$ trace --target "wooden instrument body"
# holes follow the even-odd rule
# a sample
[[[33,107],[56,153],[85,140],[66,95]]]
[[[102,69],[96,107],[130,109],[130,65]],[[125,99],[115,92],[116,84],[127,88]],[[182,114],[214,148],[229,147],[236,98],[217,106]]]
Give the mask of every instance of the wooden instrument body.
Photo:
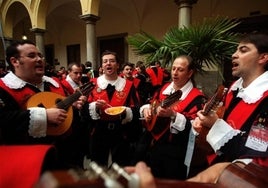
[[[220,187],[225,188],[233,187],[240,188],[266,188],[268,185],[268,178],[267,180],[268,174],[268,168],[263,167],[255,163],[251,163],[243,167],[240,166],[235,163],[232,163],[225,169],[219,178],[218,182],[217,183]]]
[[[157,108],[160,106],[164,108],[171,107],[171,108],[176,105],[179,101],[183,91],[179,90],[174,93],[170,95],[165,99],[162,101],[155,100],[150,104],[151,112],[152,116],[150,121],[144,123],[147,130],[151,133],[155,140],[159,140],[163,135],[169,128],[170,121],[171,121],[170,117],[159,117],[157,114]]]
[[[67,98],[63,96],[56,93],[50,92],[41,92],[36,94],[29,99],[27,103],[27,107],[38,107],[51,108],[56,107],[54,108],[59,108],[57,105],[58,103],[63,101],[63,100]],[[63,123],[59,125],[57,125],[49,124],[47,127],[47,135],[60,135],[64,133],[70,128],[73,118],[73,110],[71,106],[65,109],[67,112],[67,116]]]
[[[82,172],[76,172],[68,170],[60,170],[56,171],[46,172],[40,180],[35,187],[36,188],[89,188],[87,187],[94,188],[107,188],[105,181],[102,178],[98,177],[94,177],[90,175],[88,177]],[[156,184],[158,188],[179,188],[177,187],[184,188],[215,188],[216,186],[215,184],[205,183],[201,183],[182,181],[177,180],[161,179],[155,179]],[[113,180],[119,182],[122,187],[129,188],[127,187],[131,188],[133,187],[128,186],[128,181],[123,178],[118,178]]]
[[[65,97],[56,93],[52,92],[40,92],[34,95],[28,99],[27,104],[27,108],[34,107],[41,107],[46,108],[46,109],[55,107],[56,108],[63,109],[67,111],[67,117],[61,125],[49,124],[47,126],[47,135],[55,136],[64,134],[71,126],[73,118],[73,113],[72,104],[79,99],[79,97],[83,95],[87,96],[93,89],[96,85],[92,82],[89,82],[81,86],[71,95],[67,97]]]
[[[236,164],[232,163],[225,169],[221,175],[216,183],[202,183],[177,180],[161,179],[155,178],[155,182],[157,187],[162,188],[178,188],[176,187],[185,188],[235,188],[233,187],[242,188],[266,188],[268,184],[268,168],[263,167],[258,165],[254,163],[249,164],[244,167],[240,167]],[[81,171],[70,169],[72,170],[60,170],[47,172],[43,174],[40,180],[34,188],[64,188],[62,187],[77,188],[89,187],[98,188],[103,188],[107,187],[104,180],[93,173],[94,172],[79,170]],[[127,180],[121,177],[113,178],[115,177],[112,173],[108,176],[111,177],[113,181],[116,181],[125,187],[129,187]]]

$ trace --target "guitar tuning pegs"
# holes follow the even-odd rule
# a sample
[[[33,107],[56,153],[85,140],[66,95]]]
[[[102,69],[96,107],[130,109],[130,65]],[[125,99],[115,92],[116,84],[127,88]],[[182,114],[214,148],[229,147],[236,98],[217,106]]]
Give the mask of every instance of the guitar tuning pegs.
[[[87,156],[84,156],[83,163],[83,169],[85,170],[89,170],[90,168],[89,163],[90,165],[91,159],[88,159]]]
[[[113,163],[112,165],[112,169],[127,180],[128,184],[128,188],[139,188],[139,178],[137,174],[133,173],[134,174],[129,174],[121,167],[116,163]]]
[[[111,177],[103,168],[99,166],[96,162],[93,161],[89,163],[89,167],[99,176],[103,179],[104,183],[106,188],[123,188],[123,187],[116,179],[112,178]]]

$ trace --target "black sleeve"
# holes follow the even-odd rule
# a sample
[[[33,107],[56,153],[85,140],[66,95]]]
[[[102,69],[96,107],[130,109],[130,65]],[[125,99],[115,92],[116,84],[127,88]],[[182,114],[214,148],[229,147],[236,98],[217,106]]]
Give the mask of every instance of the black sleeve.
[[[1,118],[0,129],[1,134],[0,137],[0,142],[5,142],[3,143],[10,142],[15,142],[26,135],[28,135],[29,124],[30,118],[30,114],[29,110],[23,110],[11,96],[4,90],[0,88],[0,120]]]

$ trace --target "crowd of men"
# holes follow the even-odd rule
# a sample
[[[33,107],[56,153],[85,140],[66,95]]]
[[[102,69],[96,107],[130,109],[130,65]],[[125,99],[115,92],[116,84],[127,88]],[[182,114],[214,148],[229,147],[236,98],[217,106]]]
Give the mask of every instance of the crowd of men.
[[[19,145],[48,144],[53,145],[57,152],[57,168],[83,167],[83,162],[85,158],[95,161],[99,164],[108,168],[115,162],[122,166],[136,166],[137,173],[143,178],[142,173],[152,173],[153,177],[171,179],[196,181],[215,182],[215,175],[211,178],[213,170],[218,169],[218,174],[231,162],[238,160],[245,163],[254,162],[264,166],[268,166],[267,137],[268,133],[267,122],[267,102],[268,86],[267,82],[268,44],[268,36],[264,34],[250,34],[241,39],[236,51],[232,56],[232,74],[239,79],[233,83],[220,103],[224,105],[225,111],[221,117],[217,112],[217,107],[203,113],[209,100],[194,84],[195,65],[192,58],[187,55],[182,55],[175,58],[169,71],[159,66],[159,62],[154,62],[147,68],[142,61],[135,64],[127,62],[122,64],[116,52],[106,50],[101,55],[101,74],[92,73],[90,61],[86,66],[76,63],[68,64],[67,70],[61,70],[58,75],[46,75],[45,60],[32,41],[15,42],[6,49],[6,60],[11,70],[0,79],[0,116],[1,120],[0,135],[0,143],[4,145]],[[124,106],[124,111],[119,114],[111,115],[106,112],[107,108]],[[29,101],[38,94],[42,94],[35,106],[29,105]],[[149,166],[152,171],[140,170],[140,161],[144,161],[143,167]],[[65,98],[55,99],[46,93],[54,93]],[[90,83],[91,88],[87,94],[83,89],[84,85]],[[60,126],[67,127],[62,133],[55,131]],[[155,186],[154,180],[150,177],[150,186]],[[53,101],[51,106],[47,106],[46,101]],[[66,105],[62,108],[59,107],[62,101]]]

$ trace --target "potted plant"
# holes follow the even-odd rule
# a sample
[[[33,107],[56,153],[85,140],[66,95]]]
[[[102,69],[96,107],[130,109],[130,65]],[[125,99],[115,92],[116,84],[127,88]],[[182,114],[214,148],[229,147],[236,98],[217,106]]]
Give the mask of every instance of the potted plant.
[[[216,72],[223,80],[223,72],[224,64],[230,61],[232,53],[234,52],[237,45],[237,40],[238,34],[231,31],[240,23],[236,20],[232,20],[227,18],[215,17],[217,18],[208,18],[203,20],[203,22],[194,24],[189,27],[177,28],[179,27],[173,27],[164,35],[162,40],[159,40],[147,33],[142,31],[133,35],[128,37],[127,40],[129,44],[137,55],[145,56],[147,65],[152,61],[159,60],[162,62],[162,66],[168,68],[176,57],[180,55],[190,55],[194,61],[196,69],[201,75],[203,75],[216,67]],[[210,88],[213,90],[216,88]]]

